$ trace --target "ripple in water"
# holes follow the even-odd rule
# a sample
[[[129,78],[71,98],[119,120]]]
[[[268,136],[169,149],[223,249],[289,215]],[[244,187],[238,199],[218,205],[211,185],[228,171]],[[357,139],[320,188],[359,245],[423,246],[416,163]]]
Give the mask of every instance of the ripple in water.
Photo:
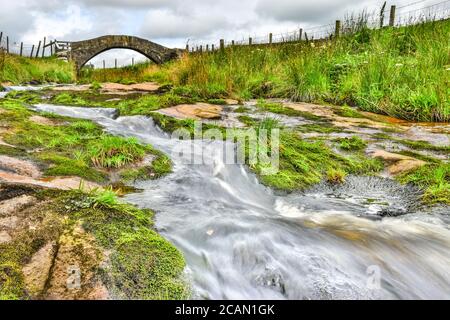
[[[448,207],[429,209],[414,206],[417,190],[399,185],[392,181],[380,178],[350,177],[343,186],[319,185],[303,194],[278,195],[260,184],[253,174],[240,165],[226,165],[220,161],[220,153],[231,145],[219,142],[205,144],[212,158],[204,165],[188,165],[174,156],[174,173],[159,180],[137,182],[136,187],[143,189],[142,193],[127,195],[126,201],[156,210],[157,214],[156,224],[159,231],[184,253],[196,298],[223,299],[401,299],[427,298],[450,299],[450,231],[448,227]],[[108,110],[93,112],[89,109],[39,105],[37,110],[54,112],[68,116],[93,119],[105,127],[110,133],[136,137],[170,154],[176,143],[155,126],[152,120],[144,117],[120,117],[114,120]],[[397,218],[386,213],[398,213]]]

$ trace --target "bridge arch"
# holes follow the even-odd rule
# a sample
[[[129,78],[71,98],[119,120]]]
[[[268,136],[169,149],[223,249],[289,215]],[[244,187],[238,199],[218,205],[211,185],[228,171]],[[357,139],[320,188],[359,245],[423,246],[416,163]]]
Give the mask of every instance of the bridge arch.
[[[68,58],[74,62],[78,71],[89,61],[96,56],[106,51],[113,49],[128,49],[133,50],[143,55],[152,61],[157,64],[161,64],[165,62],[178,57],[181,51],[177,49],[170,49],[145,39],[132,36],[114,35],[109,35],[87,40],[70,43],[70,48],[68,54]]]

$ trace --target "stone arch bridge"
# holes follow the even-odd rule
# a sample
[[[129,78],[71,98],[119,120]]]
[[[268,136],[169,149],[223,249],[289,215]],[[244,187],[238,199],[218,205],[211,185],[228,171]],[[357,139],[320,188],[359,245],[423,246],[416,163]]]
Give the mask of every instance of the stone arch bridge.
[[[58,56],[74,62],[78,72],[91,59],[100,54],[111,49],[130,49],[138,52],[145,56],[155,63],[160,64],[179,57],[181,54],[182,50],[178,49],[170,49],[145,39],[132,36],[118,35],[109,35],[87,40],[74,42],[64,41],[56,41],[56,53]]]

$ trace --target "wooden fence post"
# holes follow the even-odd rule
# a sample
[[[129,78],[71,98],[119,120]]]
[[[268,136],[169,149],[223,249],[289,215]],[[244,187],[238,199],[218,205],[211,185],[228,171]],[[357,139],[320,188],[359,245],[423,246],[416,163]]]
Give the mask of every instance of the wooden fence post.
[[[252,37],[249,37],[249,44],[251,47],[252,43]]]
[[[301,27],[299,30],[299,39],[297,40],[301,41],[302,40],[303,30]]]
[[[386,1],[385,1],[380,11],[380,29],[383,28],[384,24],[385,12],[386,5]]]
[[[395,18],[396,6],[394,5],[392,5],[390,11],[390,15],[389,26],[393,27],[395,23]]]
[[[186,50],[185,48],[186,52],[189,52],[189,44],[186,44]]]
[[[0,46],[1,48],[1,43],[3,36],[3,32],[0,32]]]
[[[200,45],[200,53],[204,52],[203,51],[203,45]]]
[[[33,45],[32,44],[32,49],[30,54],[30,58],[33,58],[33,55],[35,46]]]
[[[117,57],[115,60],[115,69],[117,69]]]
[[[340,20],[336,20],[335,27],[335,37],[339,37],[340,36],[341,26],[341,22]]]
[[[38,58],[41,45],[41,41],[39,41],[36,53],[35,57]]]
[[[214,53],[215,50],[215,46],[216,45],[212,44],[211,49]]]
[[[235,40],[232,40],[232,43],[231,43],[233,47],[235,44]]]
[[[45,54],[46,41],[46,37],[44,37],[42,51],[42,58],[44,58]]]
[[[220,49],[222,52],[225,48],[224,41],[224,39],[220,39]]]
[[[22,58],[23,52],[23,42],[21,42],[20,47],[20,55]]]
[[[7,53],[9,53],[9,36],[6,37],[7,41],[7,46],[6,44]]]
[[[103,69],[106,69],[106,64],[104,59],[103,62]]]
[[[133,67],[135,63],[134,58],[133,56],[132,58],[132,65]]]
[[[273,36],[273,34],[271,33],[269,33],[269,44],[272,44]]]
[[[209,52],[209,44],[207,44],[206,47],[206,52]]]

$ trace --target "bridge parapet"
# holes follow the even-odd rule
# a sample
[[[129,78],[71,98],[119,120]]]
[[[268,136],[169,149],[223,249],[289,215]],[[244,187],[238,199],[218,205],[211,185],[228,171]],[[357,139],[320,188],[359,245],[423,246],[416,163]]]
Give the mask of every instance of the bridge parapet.
[[[69,59],[74,62],[78,71],[90,60],[101,53],[111,49],[130,49],[141,53],[155,63],[161,64],[175,58],[179,57],[182,51],[178,49],[170,49],[145,39],[132,36],[118,35],[109,35],[88,40],[75,42],[61,41],[56,42],[58,47],[57,52],[58,56]]]

